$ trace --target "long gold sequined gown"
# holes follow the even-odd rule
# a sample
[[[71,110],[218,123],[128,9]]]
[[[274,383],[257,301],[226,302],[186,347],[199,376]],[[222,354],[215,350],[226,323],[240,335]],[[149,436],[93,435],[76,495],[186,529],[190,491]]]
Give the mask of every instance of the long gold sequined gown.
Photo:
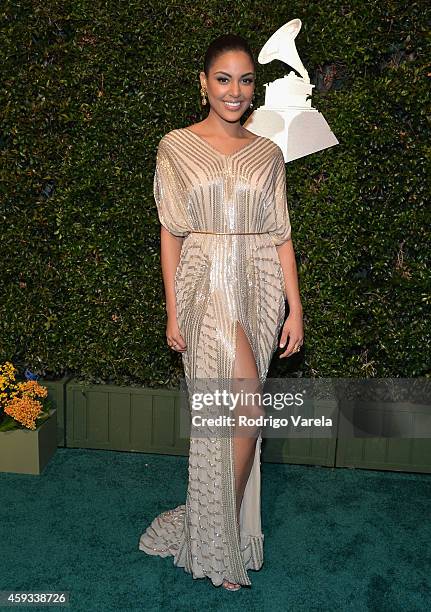
[[[257,136],[232,154],[223,154],[189,128],[179,128],[169,132],[160,141],[157,151],[154,192],[160,222],[174,235],[184,237],[175,283],[178,325],[188,348],[182,355],[186,383],[200,379],[216,379],[228,384],[232,377],[236,344],[236,324],[242,325],[254,353],[260,381],[264,383],[285,314],[285,283],[276,247],[292,237],[286,195],[285,163],[281,149],[267,137]],[[194,436],[192,425],[189,458],[189,478],[186,502],[157,516],[140,537],[139,549],[151,555],[172,556],[174,563],[196,578],[208,577],[216,587],[225,579],[244,585],[252,585],[246,570],[259,570],[263,563],[264,535],[261,528],[260,475],[261,433],[257,439],[254,460],[241,505],[239,534],[237,527],[232,435],[208,437]]]

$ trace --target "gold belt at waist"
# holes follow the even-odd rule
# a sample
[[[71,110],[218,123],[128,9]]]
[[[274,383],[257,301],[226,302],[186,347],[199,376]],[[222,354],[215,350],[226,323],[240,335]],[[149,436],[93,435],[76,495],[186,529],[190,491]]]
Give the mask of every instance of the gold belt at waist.
[[[193,230],[189,233],[199,233],[217,235],[241,235],[262,234],[266,234],[269,232],[237,232],[239,233],[233,232],[235,233],[229,232],[215,232],[201,231]]]

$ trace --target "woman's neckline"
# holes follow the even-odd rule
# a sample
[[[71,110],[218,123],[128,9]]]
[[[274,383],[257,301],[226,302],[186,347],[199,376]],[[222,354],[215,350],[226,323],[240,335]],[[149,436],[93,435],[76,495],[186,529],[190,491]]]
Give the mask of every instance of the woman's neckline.
[[[256,141],[259,140],[259,135],[257,135],[247,143],[243,146],[236,150],[230,153],[223,153],[216,148],[204,138],[193,131],[189,127],[179,128],[190,133],[207,145],[207,147],[219,155],[219,156],[228,158],[233,156],[239,153],[250,146]]]

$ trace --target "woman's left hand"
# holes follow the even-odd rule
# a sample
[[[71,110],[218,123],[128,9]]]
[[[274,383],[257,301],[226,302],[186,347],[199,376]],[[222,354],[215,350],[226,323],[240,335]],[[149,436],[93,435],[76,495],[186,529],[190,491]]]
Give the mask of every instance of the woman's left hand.
[[[303,329],[303,321],[302,314],[290,313],[283,326],[279,348],[283,348],[287,341],[288,336],[289,338],[289,342],[284,352],[278,358],[282,358],[290,356],[294,353],[298,352],[303,343],[304,334]]]

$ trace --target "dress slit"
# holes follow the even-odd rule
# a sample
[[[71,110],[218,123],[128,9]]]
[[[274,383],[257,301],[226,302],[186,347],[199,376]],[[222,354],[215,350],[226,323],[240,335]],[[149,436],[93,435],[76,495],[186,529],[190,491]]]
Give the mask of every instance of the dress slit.
[[[223,448],[224,467],[223,472],[226,476],[227,483],[223,486],[225,514],[225,528],[228,540],[231,544],[229,551],[232,571],[226,578],[231,581],[244,585],[252,584],[245,569],[260,569],[263,562],[263,535],[261,531],[260,506],[260,471],[261,435],[260,431],[255,443],[254,457],[240,507],[240,517],[239,531],[236,518],[237,510],[234,451],[235,440],[234,436],[235,431],[234,427],[230,427],[222,438]],[[228,391],[234,392],[239,390],[233,388],[234,376],[237,359],[242,357],[240,353],[242,342],[238,344],[238,327],[242,330],[250,351],[252,355],[258,380],[260,376],[258,365],[252,343],[244,325],[237,319],[231,322],[233,355],[229,368]]]

